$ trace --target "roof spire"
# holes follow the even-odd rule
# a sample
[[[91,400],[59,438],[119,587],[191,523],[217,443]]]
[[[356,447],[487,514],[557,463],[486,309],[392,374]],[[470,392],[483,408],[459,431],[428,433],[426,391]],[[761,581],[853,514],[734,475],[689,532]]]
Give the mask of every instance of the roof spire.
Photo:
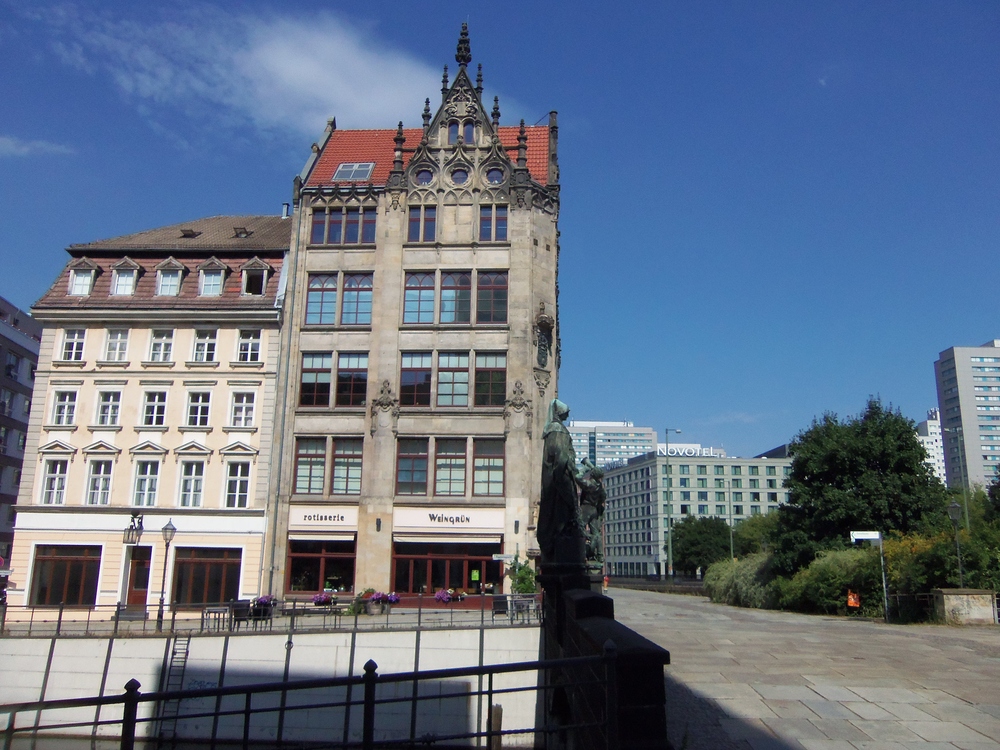
[[[393,171],[403,171],[403,160],[402,151],[405,140],[403,133],[403,126],[402,121],[399,121],[397,131],[394,139],[395,145],[395,149],[393,167]]]
[[[501,115],[498,101],[498,96],[494,96],[494,104],[492,112],[492,125],[495,131],[499,127],[500,115]]]
[[[468,24],[463,22],[458,44],[455,58],[461,67],[465,67],[472,60],[470,42],[468,32]]]
[[[429,97],[425,101],[425,105],[422,116],[424,133],[426,134],[429,129],[430,122],[431,118],[430,103]]]
[[[483,88],[483,81],[482,66],[481,62],[478,66],[478,70],[476,80],[476,89],[477,95],[482,96]]]
[[[526,163],[527,139],[524,120],[520,120],[520,127],[518,137],[518,145],[517,168],[526,168]]]
[[[442,102],[444,102],[447,96],[448,88],[448,66],[445,64],[442,79],[442,87],[441,91],[442,95]]]

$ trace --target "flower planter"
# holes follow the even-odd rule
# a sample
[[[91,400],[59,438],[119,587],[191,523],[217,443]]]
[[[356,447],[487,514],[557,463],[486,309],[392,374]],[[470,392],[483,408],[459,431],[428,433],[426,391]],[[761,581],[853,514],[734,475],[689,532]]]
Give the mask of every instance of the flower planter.
[[[368,601],[366,604],[366,610],[369,615],[380,615],[386,613],[391,605],[381,602]]]

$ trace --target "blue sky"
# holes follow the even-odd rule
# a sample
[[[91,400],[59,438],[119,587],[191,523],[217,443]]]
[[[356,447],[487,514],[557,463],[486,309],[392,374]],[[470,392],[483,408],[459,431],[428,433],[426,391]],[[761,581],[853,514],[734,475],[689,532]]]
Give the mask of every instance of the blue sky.
[[[559,110],[562,195],[561,315],[563,348],[560,394],[578,419],[607,419],[683,429],[683,438],[748,456],[785,442],[825,411],[856,414],[873,393],[918,421],[936,402],[932,363],[942,349],[1000,338],[996,296],[1000,181],[1000,5],[991,2],[433,3],[29,3],[0,0],[0,200],[0,295],[25,308],[42,294],[66,260],[65,246],[221,213],[278,213],[328,116],[342,128],[419,125],[423,99],[439,91],[442,65],[451,65],[460,22],[469,21],[474,62],[484,65],[486,96],[499,95],[505,124],[542,121],[550,109]]]

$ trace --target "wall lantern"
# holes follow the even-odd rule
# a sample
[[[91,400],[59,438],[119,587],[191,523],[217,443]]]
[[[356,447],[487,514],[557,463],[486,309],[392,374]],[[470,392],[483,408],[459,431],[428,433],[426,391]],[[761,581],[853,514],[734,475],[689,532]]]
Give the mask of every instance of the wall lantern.
[[[134,512],[131,516],[131,521],[128,527],[124,530],[123,539],[123,544],[133,546],[138,544],[141,538],[143,531],[143,515]]]

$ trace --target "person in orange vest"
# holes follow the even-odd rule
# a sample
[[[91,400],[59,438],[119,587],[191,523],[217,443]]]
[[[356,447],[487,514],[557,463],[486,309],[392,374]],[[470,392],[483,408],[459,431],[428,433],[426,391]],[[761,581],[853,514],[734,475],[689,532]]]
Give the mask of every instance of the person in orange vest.
[[[609,575],[605,574],[602,582],[603,586],[603,594],[607,594],[608,589],[609,585]]]

